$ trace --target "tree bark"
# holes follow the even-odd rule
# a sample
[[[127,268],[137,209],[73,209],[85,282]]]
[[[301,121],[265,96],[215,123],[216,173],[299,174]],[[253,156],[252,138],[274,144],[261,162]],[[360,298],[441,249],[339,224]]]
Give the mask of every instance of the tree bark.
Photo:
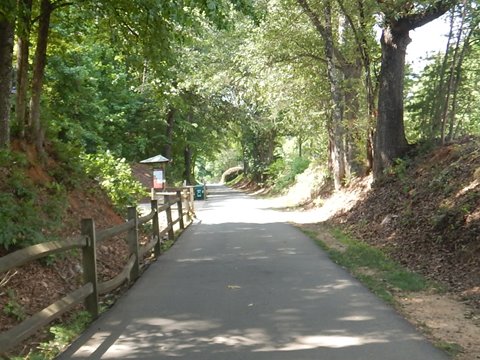
[[[163,156],[170,160],[172,160],[172,152],[173,134],[174,124],[175,108],[172,106],[170,106],[166,118],[167,126],[165,136],[166,134],[166,141],[163,147]]]
[[[452,94],[454,91],[456,77],[455,77],[457,65],[459,61],[461,43],[462,37],[466,14],[466,0],[463,0],[463,6],[460,27],[457,31],[457,34],[453,53],[453,57],[451,62],[447,86],[446,91],[446,97],[443,106],[441,126],[441,138],[442,146],[448,140],[446,134],[446,128],[448,119],[450,116],[449,112],[450,108],[450,104],[452,103],[452,109],[455,105],[450,101]],[[452,131],[453,133],[453,126]]]
[[[192,153],[191,149],[189,145],[186,145],[184,149],[184,167],[185,165],[184,174],[184,180],[186,181],[187,185],[193,185],[192,172]]]
[[[376,103],[378,84],[376,76],[372,76],[372,61],[368,50],[369,46],[366,35],[370,29],[367,24],[367,17],[365,13],[365,5],[363,0],[357,1],[360,23],[360,32],[362,36],[356,40],[362,50],[360,52],[364,69],[365,85],[367,93],[368,119],[366,147],[366,152],[367,164],[366,173],[370,173],[373,169],[374,157],[374,136],[375,120],[377,111],[376,107]]]
[[[0,149],[10,147],[10,115],[11,101],[12,79],[12,61],[14,37],[14,20],[5,18],[0,20]]]
[[[438,76],[437,85],[432,87],[437,89],[436,94],[433,100],[430,115],[431,113],[431,129],[430,140],[434,140],[437,135],[438,131],[441,127],[442,121],[443,105],[445,101],[446,96],[445,79],[447,69],[448,61],[450,54],[451,43],[453,36],[453,29],[455,22],[455,13],[453,10],[450,17],[450,24],[448,37],[447,44],[441,67]]]
[[[395,16],[387,17],[380,41],[381,43],[382,57],[379,88],[378,113],[374,149],[374,178],[381,176],[384,170],[393,164],[395,159],[403,156],[409,148],[405,135],[403,117],[403,101],[404,79],[405,57],[406,49],[410,41],[409,31],[422,26],[442,15],[456,4],[456,0],[440,0],[433,3],[427,8],[417,13],[412,13],[396,19]]]
[[[470,28],[468,33],[463,42],[461,53],[458,61],[456,65],[455,74],[455,78],[454,82],[453,87],[452,107],[450,113],[449,129],[447,137],[447,141],[452,141],[455,135],[454,130],[456,120],[457,104],[457,99],[459,87],[462,79],[463,63],[466,54],[470,47],[470,39],[473,32],[473,28]]]
[[[329,1],[324,5],[325,33],[325,52],[327,63],[327,75],[330,85],[330,91],[333,104],[331,115],[331,130],[330,135],[331,139],[332,163],[335,189],[339,189],[344,185],[346,172],[345,130],[343,122],[344,118],[344,94],[342,90],[342,75],[336,68],[335,52],[334,51],[331,12],[331,5]]]
[[[345,133],[346,173],[347,177],[363,175],[365,171],[365,166],[361,159],[362,157],[362,153],[359,144],[361,143],[362,137],[366,135],[366,132],[362,132],[359,119],[360,107],[358,91],[359,90],[357,86],[355,86],[356,81],[360,80],[362,75],[362,70],[361,63],[352,64],[344,71],[345,77],[345,109],[344,113],[345,123],[348,129]]]
[[[407,46],[411,40],[409,36],[409,30],[401,29],[395,30],[390,25],[383,30],[380,42],[381,42],[382,55],[378,107],[378,114],[374,148],[374,176],[377,177],[381,175],[384,169],[392,165],[394,159],[402,157],[408,149],[408,144],[405,135],[403,117],[404,106],[403,101],[404,78],[405,58]]]
[[[19,128],[19,137],[24,140],[25,137],[25,131],[29,126],[27,112],[28,71],[29,45],[29,38],[31,27],[31,20],[32,0],[19,0],[18,5],[19,9],[18,28],[17,53],[17,83],[16,106],[15,108],[17,125]]]
[[[47,49],[50,20],[53,7],[49,0],[42,0],[41,3],[39,23],[37,40],[34,63],[31,93],[30,108],[31,139],[34,142],[39,155],[42,156],[44,153],[44,131],[41,124],[40,117],[40,105],[42,90],[45,69],[47,56]]]
[[[331,170],[333,174],[335,188],[339,189],[344,185],[346,172],[345,131],[343,123],[344,113],[344,93],[342,89],[342,75],[337,68],[337,58],[342,56],[335,47],[333,34],[332,23],[331,2],[327,0],[324,6],[324,23],[322,24],[317,14],[313,12],[306,0],[297,0],[298,3],[309,18],[311,22],[324,41],[324,49],[327,66],[327,77],[329,82],[332,104],[328,131],[329,137],[329,155]],[[342,58],[341,64],[345,63]]]

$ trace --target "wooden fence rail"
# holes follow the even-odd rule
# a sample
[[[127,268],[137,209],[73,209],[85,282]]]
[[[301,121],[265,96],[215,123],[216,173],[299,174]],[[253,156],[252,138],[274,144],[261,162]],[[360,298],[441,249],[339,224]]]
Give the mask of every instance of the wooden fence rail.
[[[159,207],[158,200],[151,200],[151,212],[143,217],[138,216],[136,207],[128,207],[128,221],[108,229],[96,231],[93,219],[82,219],[81,224],[81,235],[61,241],[55,241],[34,245],[9,254],[0,258],[0,274],[39,258],[77,248],[82,250],[83,272],[84,285],[73,291],[42,310],[31,316],[16,326],[0,334],[0,350],[5,352],[35,333],[39,329],[59,317],[64,313],[83,301],[87,310],[95,319],[99,312],[99,295],[110,292],[121,285],[126,281],[134,281],[140,274],[140,264],[146,254],[153,249],[155,258],[161,254],[161,243],[163,238],[167,236],[169,240],[174,240],[174,225],[178,223],[181,230],[185,228],[184,216],[189,224],[193,215],[193,194],[191,188],[171,189],[164,196],[164,204]],[[97,244],[107,239],[127,231],[127,240],[130,252],[128,261],[120,273],[108,281],[98,282],[97,264],[96,257]],[[138,226],[152,221],[152,232],[150,241],[146,245],[140,246],[138,239]],[[161,230],[159,216],[162,211],[166,213],[167,225]],[[172,209],[175,204],[179,213],[175,220],[172,219]],[[185,211],[182,202],[186,204]]]

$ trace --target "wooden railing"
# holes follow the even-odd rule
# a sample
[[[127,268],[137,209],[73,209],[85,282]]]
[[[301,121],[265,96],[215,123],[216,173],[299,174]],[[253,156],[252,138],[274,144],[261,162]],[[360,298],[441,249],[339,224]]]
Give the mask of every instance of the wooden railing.
[[[163,204],[159,206],[158,200],[151,200],[151,212],[139,218],[136,207],[128,207],[128,220],[124,223],[107,229],[96,231],[93,219],[82,219],[81,224],[81,235],[62,241],[55,241],[34,245],[9,254],[0,258],[0,274],[45,256],[59,253],[72,249],[81,249],[82,253],[84,285],[25,320],[16,326],[0,334],[0,349],[5,352],[33,334],[38,330],[83,301],[88,312],[95,318],[99,315],[99,295],[107,293],[120,286],[126,281],[134,281],[140,274],[140,264],[145,254],[153,249],[156,258],[161,254],[161,243],[164,238],[175,241],[174,226],[178,223],[181,230],[185,228],[184,216],[189,224],[193,215],[192,189],[178,189],[163,195]],[[98,244],[107,239],[127,231],[127,240],[129,247],[129,259],[121,272],[113,278],[104,282],[99,282],[97,273],[96,250]],[[150,241],[142,247],[139,243],[138,226],[152,221],[152,233]],[[161,230],[159,215],[162,211],[166,213],[167,225]],[[172,208],[176,203],[178,214],[177,218],[173,221]],[[184,211],[182,200],[186,202],[186,211]]]

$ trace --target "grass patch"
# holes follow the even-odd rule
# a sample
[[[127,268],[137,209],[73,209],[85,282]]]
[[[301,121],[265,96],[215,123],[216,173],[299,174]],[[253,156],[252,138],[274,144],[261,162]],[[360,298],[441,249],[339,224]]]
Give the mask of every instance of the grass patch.
[[[53,359],[80,334],[84,331],[91,321],[91,315],[86,311],[81,311],[76,313],[70,318],[68,322],[63,323],[50,327],[50,332],[52,335],[52,339],[39,345],[36,351],[33,351],[24,357],[12,357],[11,360],[49,360]]]
[[[439,342],[434,345],[446,352],[451,356],[453,357],[463,352],[463,350],[462,346],[456,343],[453,343],[442,341]]]
[[[163,253],[169,250],[173,245],[175,241],[167,239],[161,242],[161,253]]]
[[[308,229],[300,228],[301,231],[310,238],[315,240],[317,245],[325,251],[329,251],[329,250],[328,246],[317,238],[317,232]]]
[[[243,181],[243,180],[247,178],[245,176],[243,172],[236,177],[231,180],[226,182],[226,185],[230,187],[232,187]]]
[[[314,239],[319,246],[328,253],[330,258],[336,263],[347,269],[375,294],[388,303],[394,303],[394,299],[393,292],[398,291],[413,292],[425,290],[431,286],[424,277],[408,270],[387,257],[382,251],[367,244],[352,238],[347,234],[337,228],[330,228],[324,227],[325,231],[329,231],[336,241],[337,241],[345,246],[345,250],[341,251],[330,247],[323,241],[317,232],[311,230],[301,229],[309,237]]]

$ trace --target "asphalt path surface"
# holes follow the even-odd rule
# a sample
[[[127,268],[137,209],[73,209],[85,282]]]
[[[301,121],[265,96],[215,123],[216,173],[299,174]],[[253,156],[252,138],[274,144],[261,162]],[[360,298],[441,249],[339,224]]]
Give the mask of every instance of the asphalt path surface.
[[[91,325],[89,329],[61,355],[58,359],[152,359],[179,358],[204,360],[227,359],[355,360],[444,360],[449,358],[430,344],[409,324],[393,310],[378,299],[341,268],[331,262],[323,251],[301,232],[285,222],[284,214],[261,206],[263,201],[223,187],[214,187],[206,201],[199,203],[198,220],[185,231],[174,246],[157,260],[116,304]]]

